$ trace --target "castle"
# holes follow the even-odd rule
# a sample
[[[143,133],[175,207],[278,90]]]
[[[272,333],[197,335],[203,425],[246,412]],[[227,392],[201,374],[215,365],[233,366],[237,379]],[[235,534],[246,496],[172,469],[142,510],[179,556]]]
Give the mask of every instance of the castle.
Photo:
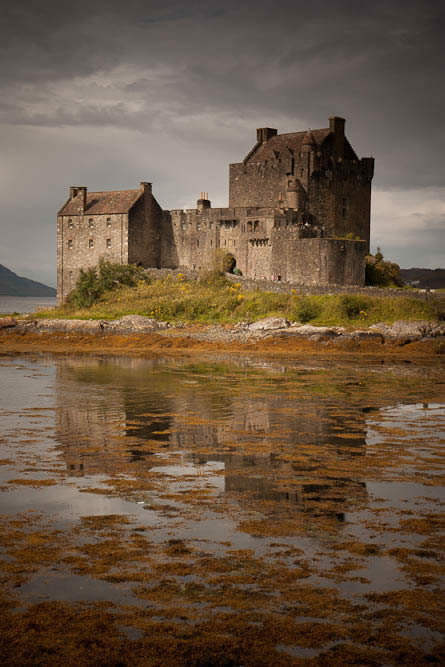
[[[364,285],[365,254],[369,251],[371,183],[374,169],[374,158],[359,159],[345,136],[343,118],[331,117],[328,128],[278,135],[276,128],[257,129],[257,141],[242,162],[229,165],[229,208],[212,208],[207,193],[201,193],[196,209],[163,210],[153,196],[151,183],[142,182],[139,189],[107,192],[88,192],[85,186],[70,187],[69,198],[59,211],[57,222],[57,266],[59,303],[64,300],[75,285],[80,269],[97,265],[101,257],[114,262],[139,264],[144,267],[200,269],[210,265],[216,248],[232,254],[233,262],[245,277],[274,279],[307,285]]]

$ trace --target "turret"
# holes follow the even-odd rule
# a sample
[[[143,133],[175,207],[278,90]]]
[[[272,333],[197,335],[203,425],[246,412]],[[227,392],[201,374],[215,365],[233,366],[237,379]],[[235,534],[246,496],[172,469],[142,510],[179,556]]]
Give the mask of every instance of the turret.
[[[315,150],[315,140],[310,130],[308,130],[305,135],[303,139],[302,146],[302,152],[306,153],[311,152]]]
[[[288,209],[291,208],[297,210],[305,210],[306,206],[306,192],[299,179],[297,178],[289,178],[288,180],[287,197],[286,195]]]

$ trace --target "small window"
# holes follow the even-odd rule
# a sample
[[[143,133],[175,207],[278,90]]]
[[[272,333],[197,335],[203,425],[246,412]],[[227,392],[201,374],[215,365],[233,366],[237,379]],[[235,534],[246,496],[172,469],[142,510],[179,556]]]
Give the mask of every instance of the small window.
[[[73,271],[69,271],[69,279],[72,280],[73,276]]]
[[[94,240],[90,238],[88,244],[88,246],[90,249],[94,247]]]
[[[68,227],[69,229],[73,229],[73,225],[74,227],[72,219],[69,219],[68,222]]]
[[[197,241],[197,247],[199,247],[199,238]]]
[[[106,225],[108,228],[111,227],[111,218],[107,218],[106,221]]]
[[[199,222],[197,222],[196,228],[198,232],[201,230],[201,223]]]
[[[211,248],[213,245],[213,241],[211,238],[210,243]]]
[[[209,228],[212,229],[213,229],[214,225],[214,223],[215,222],[211,221],[209,223]]]
[[[73,247],[73,240],[69,239],[67,245],[69,249],[72,249]]]
[[[111,248],[111,240],[112,239],[108,238],[106,240],[106,246],[107,248]]]
[[[224,246],[226,246],[226,239],[224,239]]]
[[[186,231],[186,223],[184,222],[182,222],[181,227],[182,227],[182,231]]]
[[[233,242],[233,246],[236,246],[236,241],[234,238]]]
[[[245,224],[242,224],[241,227],[241,231],[244,232],[245,232]]]
[[[92,229],[94,228],[94,221],[91,217],[88,222],[88,226],[91,230]]]

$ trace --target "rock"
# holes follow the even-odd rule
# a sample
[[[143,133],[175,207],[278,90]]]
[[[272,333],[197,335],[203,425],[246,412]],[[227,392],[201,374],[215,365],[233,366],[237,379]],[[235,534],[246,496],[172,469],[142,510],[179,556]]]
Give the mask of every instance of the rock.
[[[116,320],[109,321],[104,323],[104,329],[107,330],[134,331],[150,331],[164,329],[168,328],[168,323],[136,314],[130,314],[122,317]]]
[[[11,317],[2,317],[4,318],[0,318],[0,329],[15,327],[18,323],[16,319]]]
[[[287,319],[278,317],[268,317],[252,323],[247,327],[251,331],[259,331],[268,330],[281,329],[289,327],[289,322]]]
[[[356,330],[346,334],[347,337],[352,339],[367,340],[374,340],[383,343],[383,335],[377,331],[361,330]]]
[[[50,330],[70,332],[98,332],[103,330],[104,323],[100,320],[76,320],[54,319],[40,319],[29,323],[30,327],[34,327],[40,330]]]
[[[429,321],[402,321],[395,321],[392,325],[381,323],[374,324],[369,327],[369,330],[376,331],[388,338],[398,338],[414,340],[418,340],[424,337],[435,336],[433,337],[445,335],[445,325]]]
[[[320,335],[327,336],[339,335],[346,330],[342,327],[330,327],[316,326],[306,324],[294,328],[295,333],[306,336]]]

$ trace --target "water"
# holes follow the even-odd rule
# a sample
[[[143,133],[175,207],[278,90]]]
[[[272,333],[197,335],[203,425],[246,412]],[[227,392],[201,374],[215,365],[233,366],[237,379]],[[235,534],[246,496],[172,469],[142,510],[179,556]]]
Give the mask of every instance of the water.
[[[53,307],[57,305],[57,297],[27,297],[5,296],[0,296],[0,313],[18,313],[22,314],[35,312],[37,308],[46,307]]]
[[[192,654],[212,664],[291,664],[292,658],[387,663],[434,661],[440,657],[440,600],[443,514],[444,375],[438,365],[241,362],[220,361],[212,363],[133,359],[51,358],[0,359],[0,509],[1,531],[0,572],[6,600],[17,608],[7,641],[25,646],[31,661],[42,657],[25,632],[31,617],[58,656],[68,660],[81,654],[86,636],[101,634],[96,662],[111,663],[131,651],[131,663],[141,650],[144,664],[157,664],[156,655],[163,654],[163,664],[193,664]],[[71,614],[83,623],[62,646],[57,640],[56,618],[71,619]]]

